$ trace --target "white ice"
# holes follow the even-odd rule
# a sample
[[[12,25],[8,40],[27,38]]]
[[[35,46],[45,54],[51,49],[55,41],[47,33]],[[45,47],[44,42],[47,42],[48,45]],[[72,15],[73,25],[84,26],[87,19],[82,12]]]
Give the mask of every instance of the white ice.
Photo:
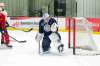
[[[38,53],[38,45],[35,40],[34,37],[35,39],[36,32],[29,32],[25,33],[27,32],[17,31],[9,31],[10,36],[11,36],[19,40],[27,40],[27,42],[25,43],[19,43],[12,40],[14,39],[11,39],[11,44],[13,45],[13,49],[0,49],[0,66],[99,66],[100,64],[100,58],[99,60],[100,56],[99,55],[97,56],[76,56],[72,55],[72,52],[70,52],[70,53],[66,51],[66,54],[63,56],[59,56],[53,55],[55,56],[51,55],[47,56],[46,54],[46,56],[40,55]],[[68,41],[66,40],[68,40],[68,36],[66,32],[60,32],[62,38],[62,42],[65,44],[66,50],[67,48],[68,44],[67,46]],[[100,35],[93,35],[96,43],[100,48]]]

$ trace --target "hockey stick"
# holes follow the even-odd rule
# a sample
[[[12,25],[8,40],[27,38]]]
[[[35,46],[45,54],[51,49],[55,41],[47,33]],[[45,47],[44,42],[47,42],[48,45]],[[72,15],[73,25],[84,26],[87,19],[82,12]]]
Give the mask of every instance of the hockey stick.
[[[33,28],[28,29],[30,30],[24,31],[26,30],[21,30],[20,28],[20,30],[25,32],[29,32],[33,30]],[[18,28],[11,26],[7,26],[13,28],[18,29]]]
[[[19,43],[25,43],[26,41],[27,40],[20,41],[16,39],[11,36],[8,37],[10,37]]]

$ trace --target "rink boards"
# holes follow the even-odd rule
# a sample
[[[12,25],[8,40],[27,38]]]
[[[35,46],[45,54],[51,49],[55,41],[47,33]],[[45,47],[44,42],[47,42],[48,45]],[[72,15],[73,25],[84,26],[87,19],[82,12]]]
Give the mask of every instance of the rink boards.
[[[27,30],[31,28],[34,28],[33,31],[38,31],[39,23],[39,21],[43,18],[39,17],[8,17],[7,21],[10,25],[11,26],[16,28],[11,28],[11,27],[7,29],[12,30]],[[61,32],[67,32],[68,30],[68,26],[69,28],[68,24],[70,20],[71,22],[71,19],[67,17],[68,18],[62,17],[54,17],[58,23],[60,33]],[[100,19],[98,18],[87,18],[88,21],[93,24],[93,28],[91,29],[93,29],[93,33],[98,34],[100,34]]]

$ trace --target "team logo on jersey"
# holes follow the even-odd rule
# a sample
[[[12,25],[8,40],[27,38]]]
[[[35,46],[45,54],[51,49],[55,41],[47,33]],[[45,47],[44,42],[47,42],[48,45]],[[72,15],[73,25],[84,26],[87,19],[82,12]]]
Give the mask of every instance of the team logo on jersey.
[[[50,25],[46,24],[44,26],[44,30],[47,32],[49,32],[51,29]]]

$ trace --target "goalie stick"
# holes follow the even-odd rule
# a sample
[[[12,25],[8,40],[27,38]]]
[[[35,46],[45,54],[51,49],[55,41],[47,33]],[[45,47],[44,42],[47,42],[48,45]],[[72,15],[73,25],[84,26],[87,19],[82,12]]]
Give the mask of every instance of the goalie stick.
[[[39,39],[39,43],[37,40],[38,34],[36,34],[35,39],[38,43],[39,44],[38,47],[38,53],[40,54],[41,53],[40,48],[41,48],[40,45],[41,41]]]
[[[33,30],[33,28],[28,29],[30,30],[24,31],[26,30],[22,30],[20,31],[29,32]],[[7,26],[13,28],[18,29],[18,28],[11,26]]]
[[[39,54],[41,53],[40,48],[41,48],[40,45],[40,40],[39,42],[39,46],[38,50]]]
[[[8,37],[10,37],[19,43],[25,43],[26,41],[27,40],[20,41],[11,36]]]

